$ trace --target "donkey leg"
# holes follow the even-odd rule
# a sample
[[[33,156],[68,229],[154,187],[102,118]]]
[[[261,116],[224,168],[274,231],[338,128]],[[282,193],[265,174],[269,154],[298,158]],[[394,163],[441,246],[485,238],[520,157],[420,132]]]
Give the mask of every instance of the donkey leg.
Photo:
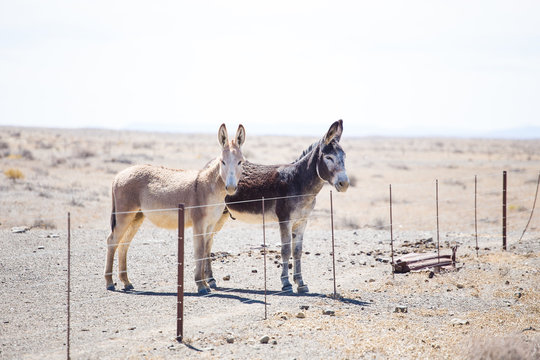
[[[205,267],[205,277],[210,287],[210,288],[217,289],[217,284],[215,278],[213,277],[213,273],[211,265],[212,260],[211,257],[211,251],[215,234],[220,231],[229,217],[229,212],[223,214],[216,224],[213,227],[212,232],[209,236],[209,238],[205,247],[206,253],[206,257],[207,259]]]
[[[134,217],[134,214],[116,214],[116,223],[110,234],[107,239],[107,249],[106,262],[104,274],[106,282],[107,290],[115,290],[115,284],[113,281],[113,271],[114,257],[120,243],[124,237]]]
[[[291,232],[291,226],[289,221],[284,221],[280,219],[280,228],[282,247],[281,246],[282,268],[282,272],[281,276],[282,288],[283,291],[292,292],[292,285],[289,280],[288,270],[289,266],[289,261],[291,254],[291,243],[292,239]]]
[[[206,241],[205,248],[204,274],[204,278],[208,284],[209,288],[217,289],[217,284],[215,278],[213,277],[213,273],[211,265],[212,260],[211,255],[211,250],[213,242],[213,235],[210,235]]]
[[[304,282],[302,276],[301,267],[302,245],[303,237],[303,233],[301,232],[292,235],[295,241],[293,252],[294,264],[294,273],[293,278],[295,283],[297,284],[298,288],[297,290],[299,294],[309,292],[308,286]]]
[[[298,293],[305,293],[309,292],[308,286],[304,282],[302,277],[301,266],[301,261],[303,241],[303,235],[305,228],[307,224],[307,219],[298,223],[293,226],[293,237],[294,247],[293,251],[294,265],[294,273],[293,278],[298,287]]]
[[[195,271],[194,276],[198,291],[198,295],[207,295],[210,291],[210,289],[204,278],[204,271],[206,262],[205,257],[205,241],[204,228],[200,224],[196,224],[193,228],[193,241],[195,265]]]
[[[127,253],[131,242],[141,225],[144,219],[144,215],[139,212],[134,216],[125,233],[119,244],[118,254],[119,268],[119,279],[123,282],[125,291],[133,290],[134,288],[132,284],[129,280],[127,272]]]
[[[118,229],[113,229],[107,239],[107,246],[106,263],[104,272],[104,276],[106,281],[106,286],[107,290],[115,290],[115,285],[113,281],[112,272],[114,260],[115,253],[118,246]]]

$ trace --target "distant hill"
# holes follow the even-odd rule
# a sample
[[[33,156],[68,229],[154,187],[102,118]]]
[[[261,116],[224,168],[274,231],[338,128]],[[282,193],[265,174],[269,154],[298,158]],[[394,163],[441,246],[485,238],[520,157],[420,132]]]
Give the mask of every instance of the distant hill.
[[[495,131],[484,134],[480,137],[496,138],[515,139],[540,139],[540,127],[529,126],[531,127],[510,128],[512,129]]]

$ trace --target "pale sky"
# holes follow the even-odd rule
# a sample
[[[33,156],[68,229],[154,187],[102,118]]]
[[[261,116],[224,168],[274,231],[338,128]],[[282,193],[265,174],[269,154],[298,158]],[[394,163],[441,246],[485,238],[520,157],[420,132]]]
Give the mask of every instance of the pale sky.
[[[337,119],[344,119],[346,134],[353,136],[377,134],[448,134],[473,135],[517,127],[540,127],[540,1],[265,1],[58,1],[0,0],[0,125],[15,125],[57,127],[95,127],[214,133],[223,121],[233,128],[243,123],[248,133],[267,134],[320,135]]]

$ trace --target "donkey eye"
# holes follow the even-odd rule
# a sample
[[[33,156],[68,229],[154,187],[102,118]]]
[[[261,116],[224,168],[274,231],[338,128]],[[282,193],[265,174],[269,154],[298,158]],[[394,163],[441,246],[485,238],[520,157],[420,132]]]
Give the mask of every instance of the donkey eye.
[[[242,163],[242,161],[240,161],[239,160],[238,165],[241,165]]]
[[[326,155],[328,156],[325,156],[325,159],[330,161],[334,162],[334,159],[330,156]]]
[[[226,165],[224,161],[222,160],[221,159],[221,164],[225,166]]]

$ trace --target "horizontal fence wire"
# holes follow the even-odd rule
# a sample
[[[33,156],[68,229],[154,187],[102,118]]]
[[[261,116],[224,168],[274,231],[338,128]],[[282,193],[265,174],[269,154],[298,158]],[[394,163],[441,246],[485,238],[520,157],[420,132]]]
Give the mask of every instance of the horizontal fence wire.
[[[201,208],[222,206],[254,202],[262,202],[262,198],[257,199],[242,200],[231,202],[223,202],[211,204],[206,204],[185,206],[184,209],[187,210]],[[154,209],[145,210],[125,211],[120,211],[112,212],[110,213],[116,215],[119,214],[127,214],[143,212],[159,212],[178,211],[179,207],[172,207],[174,208]],[[264,201],[271,201],[291,198],[306,197],[315,197],[319,194],[298,194],[300,195],[278,196],[280,197],[265,198]]]

